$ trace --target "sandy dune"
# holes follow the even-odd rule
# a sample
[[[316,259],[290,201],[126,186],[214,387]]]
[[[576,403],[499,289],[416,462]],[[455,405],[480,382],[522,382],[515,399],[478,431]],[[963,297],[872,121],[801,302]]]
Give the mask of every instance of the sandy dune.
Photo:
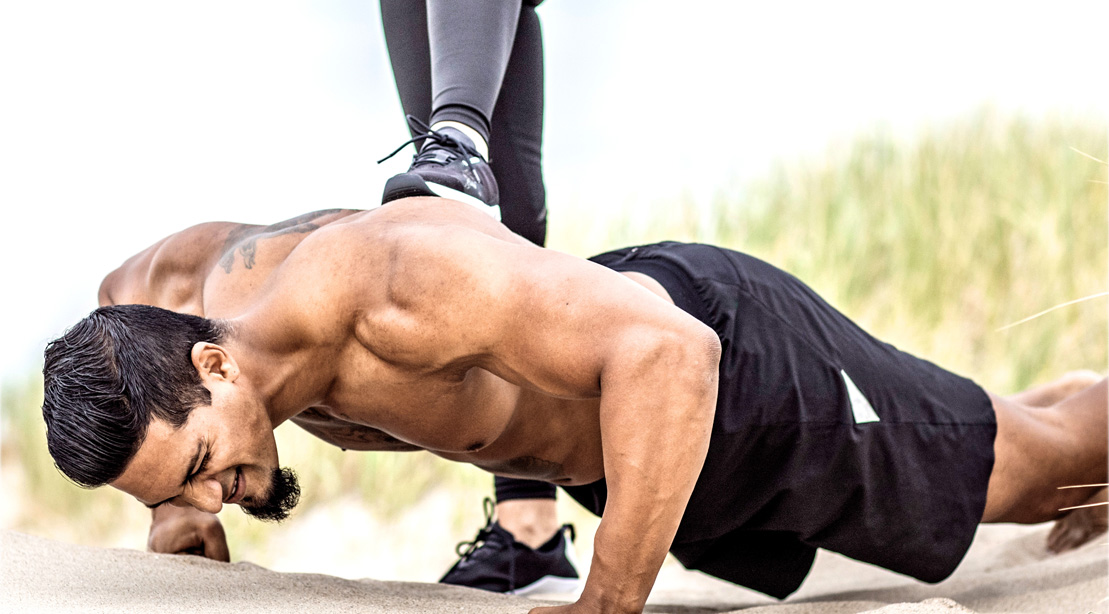
[[[277,573],[249,563],[221,564],[194,557],[156,555],[133,550],[90,548],[3,531],[3,611],[22,612],[93,612],[134,613],[160,611],[260,613],[307,612],[314,614],[345,612],[445,613],[450,612],[526,612],[536,601],[435,584],[349,580],[317,574]],[[1109,550],[1104,537],[1064,555],[1052,556],[1042,548],[1047,527],[984,526],[963,564],[949,580],[937,585],[928,585],[824,552],[802,590],[785,602],[776,602],[746,590],[671,566],[664,567],[647,611],[681,613],[742,611],[746,614],[798,614],[876,612],[884,614],[1028,612],[1074,614],[1109,612]]]

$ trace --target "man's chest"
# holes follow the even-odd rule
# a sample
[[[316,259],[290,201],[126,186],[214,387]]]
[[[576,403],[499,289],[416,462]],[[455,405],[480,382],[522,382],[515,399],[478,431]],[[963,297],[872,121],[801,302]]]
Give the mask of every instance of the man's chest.
[[[413,451],[422,449],[398,439],[378,429],[346,420],[333,415],[329,408],[321,407],[311,407],[292,418],[292,422],[319,438],[345,450],[368,451]]]
[[[436,452],[472,452],[483,448],[500,436],[512,418],[519,389],[481,369],[470,369],[461,375],[416,373],[370,361],[348,360],[331,386],[324,405],[318,411],[330,419],[329,427],[333,432],[344,431],[346,438],[362,437],[375,446],[391,446],[398,441]]]

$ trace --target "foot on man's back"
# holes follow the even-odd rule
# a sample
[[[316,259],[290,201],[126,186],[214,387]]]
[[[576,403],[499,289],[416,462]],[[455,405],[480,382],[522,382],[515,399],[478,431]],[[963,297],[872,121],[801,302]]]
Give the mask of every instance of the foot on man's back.
[[[499,191],[491,168],[478,152],[470,138],[455,128],[445,126],[434,131],[413,116],[408,116],[409,123],[418,134],[403,145],[417,141],[421,143],[408,171],[390,178],[386,183],[382,198],[382,204],[403,198],[418,196],[437,196],[465,202],[479,208],[500,221]],[[382,160],[397,154],[398,149]]]
[[[459,544],[459,560],[439,581],[443,583],[467,586],[484,590],[518,595],[552,593],[573,593],[579,588],[580,578],[572,559],[571,544],[575,537],[573,526],[568,524],[562,526],[545,544],[535,549],[518,541],[489,516],[485,527],[480,530],[473,541]]]

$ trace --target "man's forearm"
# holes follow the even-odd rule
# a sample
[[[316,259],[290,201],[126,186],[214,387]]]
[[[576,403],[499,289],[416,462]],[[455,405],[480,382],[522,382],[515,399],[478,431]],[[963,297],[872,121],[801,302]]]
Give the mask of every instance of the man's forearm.
[[[719,345],[714,333],[705,329],[692,336],[646,349],[642,363],[613,370],[602,378],[601,427],[608,495],[606,509],[595,538],[593,563],[580,603],[601,612],[640,612],[674,537],[706,456],[716,402]]]

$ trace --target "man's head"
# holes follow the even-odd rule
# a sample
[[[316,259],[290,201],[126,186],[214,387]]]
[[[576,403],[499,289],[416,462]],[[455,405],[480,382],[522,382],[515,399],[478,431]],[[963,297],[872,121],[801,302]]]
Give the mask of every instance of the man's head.
[[[246,511],[269,520],[281,520],[295,504],[299,491],[292,471],[278,469],[271,421],[263,405],[222,343],[229,332],[221,322],[147,306],[127,305],[99,308],[45,348],[43,415],[47,425],[48,448],[61,472],[86,488],[109,484],[152,506],[165,502],[192,506],[216,513],[224,502],[241,504]]]

